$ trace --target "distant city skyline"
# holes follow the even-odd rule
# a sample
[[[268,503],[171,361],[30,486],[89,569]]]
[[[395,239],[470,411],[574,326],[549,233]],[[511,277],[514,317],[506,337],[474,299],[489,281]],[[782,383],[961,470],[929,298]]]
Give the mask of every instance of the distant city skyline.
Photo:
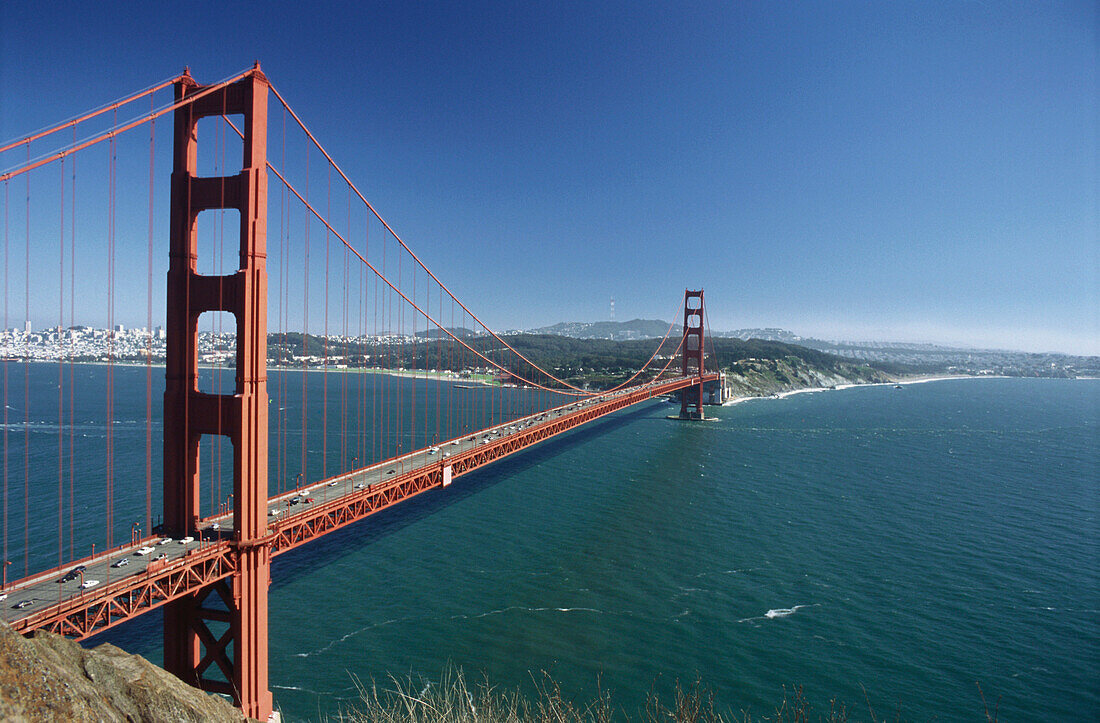
[[[20,136],[190,67],[199,80],[213,82],[257,60],[386,219],[441,278],[495,330],[533,328],[565,321],[594,321],[614,318],[672,318],[685,287],[705,289],[712,328],[778,327],[821,339],[916,342],[1028,351],[1100,355],[1100,249],[1097,200],[1097,6],[1093,3],[808,2],[791,5],[703,2],[672,9],[659,3],[345,5],[317,3],[302,23],[300,5],[276,1],[257,9],[196,1],[188,15],[199,20],[182,29],[173,6],[108,4],[85,12],[50,4],[5,4],[0,11],[0,141]],[[121,291],[131,303],[117,303],[115,323],[147,327],[143,277]],[[58,324],[57,299],[31,299],[34,328]],[[166,239],[158,235],[153,277],[162,284],[167,260]],[[22,296],[12,300],[7,326],[22,326]],[[77,296],[101,299],[102,288],[77,281]],[[153,298],[154,326],[163,322],[163,298]],[[83,323],[107,326],[92,307]]]

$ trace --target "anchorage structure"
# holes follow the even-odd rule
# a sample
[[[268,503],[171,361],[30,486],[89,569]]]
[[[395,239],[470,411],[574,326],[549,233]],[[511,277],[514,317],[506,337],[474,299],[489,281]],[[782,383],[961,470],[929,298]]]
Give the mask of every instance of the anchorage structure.
[[[697,376],[699,381],[697,386],[684,388],[681,392],[681,404],[680,419],[700,420],[704,418],[703,409],[704,343],[703,321],[704,307],[704,295],[702,289],[697,291],[685,290],[682,354],[682,377]]]
[[[268,445],[266,235],[267,201],[266,146],[268,82],[257,67],[251,74],[174,111],[174,163],[171,184],[170,263],[167,286],[167,360],[164,414],[164,532],[176,538],[199,535],[200,509],[199,444],[202,435],[225,435],[233,444],[233,538],[230,543],[234,574],[164,606],[164,668],[197,687],[229,695],[248,717],[266,719],[273,709],[267,667],[270,542],[266,522]],[[197,384],[197,327],[202,312],[232,312],[236,323],[236,380],[232,396],[200,393]],[[197,219],[202,210],[237,209],[240,214],[240,264],[237,272],[222,277],[197,274]],[[222,177],[197,177],[197,124],[200,117],[243,114],[243,156],[240,174]],[[175,85],[176,102],[203,90],[187,73]],[[226,680],[211,679],[205,674],[214,664]],[[218,636],[211,630],[210,623],[227,628]],[[225,607],[209,607],[207,603],[220,600]]]

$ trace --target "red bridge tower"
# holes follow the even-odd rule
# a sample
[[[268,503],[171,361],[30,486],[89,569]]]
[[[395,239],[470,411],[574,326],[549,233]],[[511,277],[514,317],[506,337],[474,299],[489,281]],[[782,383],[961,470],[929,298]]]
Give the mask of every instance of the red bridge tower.
[[[164,417],[164,521],[166,533],[174,537],[197,535],[201,517],[199,447],[202,435],[225,435],[233,444],[233,539],[235,571],[232,577],[164,606],[164,667],[193,686],[231,696],[247,716],[265,720],[273,710],[267,672],[270,547],[266,519],[268,443],[268,397],[266,385],[267,327],[266,229],[267,208],[266,141],[268,82],[257,65],[249,75],[174,111],[174,164],[171,185],[170,263],[167,284],[167,360]],[[202,312],[232,312],[236,323],[236,377],[233,395],[213,395],[197,390],[197,327]],[[240,174],[221,177],[197,177],[197,123],[200,118],[231,114],[243,115],[243,160]],[[197,274],[197,223],[200,212],[214,209],[237,209],[240,214],[239,270],[223,277]],[[186,75],[175,86],[176,101],[205,89]],[[206,677],[213,664],[225,680]],[[227,627],[219,636],[212,632],[209,623]],[[207,605],[220,599],[224,607]]]
[[[698,386],[688,387],[681,390],[681,419],[704,419],[702,402],[703,398],[704,352],[704,335],[703,328],[704,298],[703,289],[697,291],[685,290],[682,354],[682,376],[697,375],[700,380]]]

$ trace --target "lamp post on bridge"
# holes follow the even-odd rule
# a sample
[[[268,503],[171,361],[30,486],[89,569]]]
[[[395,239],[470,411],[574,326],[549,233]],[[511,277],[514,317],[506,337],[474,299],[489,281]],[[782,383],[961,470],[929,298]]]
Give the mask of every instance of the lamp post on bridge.
[[[6,590],[7,586],[6,578],[7,574],[7,568],[13,563],[8,560],[4,560],[3,565],[3,575],[2,586],[0,586],[0,589]]]

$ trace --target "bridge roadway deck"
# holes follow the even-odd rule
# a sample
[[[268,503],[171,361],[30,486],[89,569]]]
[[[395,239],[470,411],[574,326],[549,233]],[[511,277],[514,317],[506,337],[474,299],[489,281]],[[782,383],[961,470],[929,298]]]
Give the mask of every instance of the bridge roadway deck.
[[[591,397],[490,428],[396,458],[336,476],[269,499],[269,540],[275,556],[431,488],[448,485],[450,480],[612,412],[699,383],[698,377],[682,377]],[[235,572],[230,514],[204,520],[195,541],[146,539],[14,582],[1,594],[0,618],[22,633],[45,628],[80,640],[227,577]],[[84,565],[83,577],[63,583],[58,579],[75,565]],[[95,586],[82,590],[81,581],[99,580]],[[154,547],[153,553],[137,554],[142,547]],[[705,375],[704,381],[715,379],[717,375]]]

